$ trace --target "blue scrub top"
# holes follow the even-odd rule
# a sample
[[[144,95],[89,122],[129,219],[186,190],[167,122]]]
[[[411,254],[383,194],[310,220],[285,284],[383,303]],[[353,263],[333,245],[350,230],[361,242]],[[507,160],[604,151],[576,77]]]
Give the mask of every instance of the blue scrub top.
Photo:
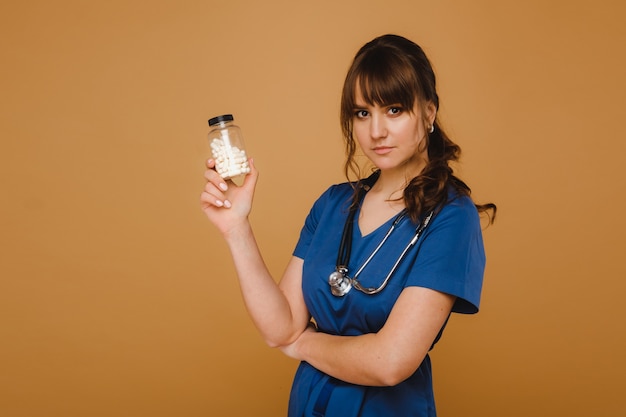
[[[349,183],[330,186],[315,203],[307,217],[293,255],[304,259],[302,287],[305,302],[320,331],[328,334],[349,336],[377,332],[382,328],[402,290],[408,286],[420,286],[457,296],[453,311],[461,313],[476,313],[479,307],[485,261],[482,233],[477,211],[470,197],[450,195],[449,201],[434,218],[415,246],[411,248],[397,268],[384,290],[374,295],[368,295],[354,289],[342,297],[332,296],[327,278],[334,271],[343,228],[354,190]],[[289,407],[289,417],[315,416],[338,417],[361,416],[435,416],[430,360],[428,356],[411,377],[394,387],[368,387],[345,383],[328,376],[306,363],[302,362],[294,378]],[[414,235],[417,226],[406,216],[398,224],[385,243],[357,278],[363,287],[378,288]],[[350,277],[359,269],[388,232],[394,219],[392,218],[364,237],[358,227],[358,212],[354,220],[351,255],[348,267]]]

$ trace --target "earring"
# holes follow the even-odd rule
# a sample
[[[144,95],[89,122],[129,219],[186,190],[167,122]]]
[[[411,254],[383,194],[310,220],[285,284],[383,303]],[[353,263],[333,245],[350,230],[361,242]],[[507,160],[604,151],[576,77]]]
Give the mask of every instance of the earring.
[[[433,133],[434,131],[434,124],[430,126],[429,133]]]

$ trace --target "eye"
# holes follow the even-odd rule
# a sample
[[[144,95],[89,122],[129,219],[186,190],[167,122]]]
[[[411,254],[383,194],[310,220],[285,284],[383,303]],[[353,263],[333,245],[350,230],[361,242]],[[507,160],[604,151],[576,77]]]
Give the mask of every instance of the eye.
[[[355,117],[359,119],[362,119],[368,116],[369,114],[370,113],[366,110],[360,109],[354,112]]]
[[[390,108],[389,106],[388,113],[391,115],[399,115],[405,110],[401,107],[399,106],[391,106]]]

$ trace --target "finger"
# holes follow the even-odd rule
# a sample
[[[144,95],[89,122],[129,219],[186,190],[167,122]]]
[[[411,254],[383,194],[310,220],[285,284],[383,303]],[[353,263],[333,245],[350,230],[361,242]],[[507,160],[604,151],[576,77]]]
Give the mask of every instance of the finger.
[[[213,206],[217,207],[221,207],[230,208],[231,204],[228,200],[222,199],[213,194],[206,191],[203,191],[200,198],[203,207]]]
[[[228,187],[227,183],[224,180],[215,170],[211,169],[207,169],[204,174],[205,180],[206,178],[208,182],[213,184],[218,188],[223,191],[227,191]]]
[[[223,202],[211,194],[206,192],[207,191],[203,191],[200,196],[201,204],[203,208],[213,206],[217,207],[221,207],[223,206]]]
[[[203,192],[207,194],[207,198],[206,202],[208,202],[214,205],[220,206],[226,205],[225,202],[227,201],[224,193],[216,185],[211,182],[206,182]]]
[[[204,189],[204,191],[208,192],[208,193],[213,195],[217,198],[222,199],[224,198],[224,194],[221,188],[217,185],[210,181],[209,181],[205,184]]]

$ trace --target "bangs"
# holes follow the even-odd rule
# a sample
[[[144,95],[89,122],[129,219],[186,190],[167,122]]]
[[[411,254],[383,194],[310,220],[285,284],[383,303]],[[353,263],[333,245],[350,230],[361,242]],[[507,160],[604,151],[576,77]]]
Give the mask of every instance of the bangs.
[[[348,98],[354,108],[356,97],[356,89],[357,83],[364,100],[369,105],[387,106],[399,104],[407,110],[412,111],[418,98],[417,94],[422,91],[412,65],[406,57],[384,50],[380,50],[365,57],[354,70],[353,77],[353,91]]]

